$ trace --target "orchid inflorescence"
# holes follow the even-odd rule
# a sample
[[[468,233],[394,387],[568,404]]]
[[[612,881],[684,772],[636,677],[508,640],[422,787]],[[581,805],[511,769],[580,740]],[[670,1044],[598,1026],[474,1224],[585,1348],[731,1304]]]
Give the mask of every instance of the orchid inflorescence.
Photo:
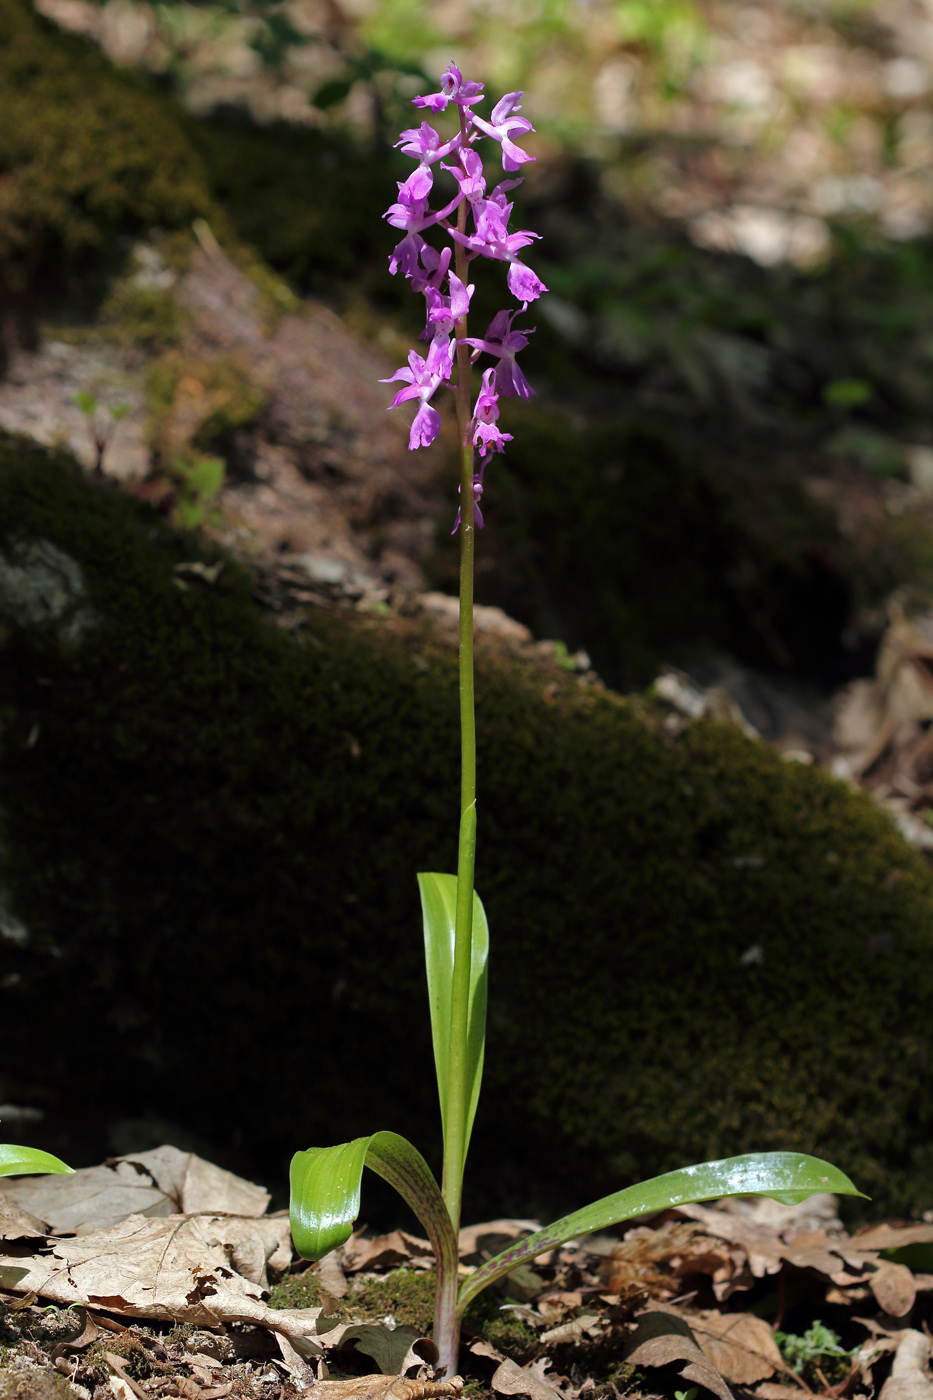
[[[521,179],[504,180],[488,195],[477,143],[484,137],[500,142],[503,171],[512,172],[533,159],[514,139],[534,130],[528,120],[519,115],[522,92],[507,93],[495,106],[488,122],[470,109],[482,99],[482,84],[466,80],[452,62],[441,77],[441,91],[412,99],[415,106],[440,114],[452,102],[459,111],[459,131],[446,142],[428,121],[402,132],[396,146],[419,163],[408,179],[398,185],[399,196],[384,217],[405,235],[390,255],[390,272],[400,271],[426,299],[426,327],[421,338],[430,341],[426,357],[410,351],[407,365],[383,382],[405,381],[390,407],[418,398],[420,405],[410,428],[409,449],[427,446],[437,437],[443,420],[431,401],[439,387],[455,390],[481,353],[492,355],[497,362],[483,372],[482,385],[462,436],[481,457],[473,473],[473,522],[482,528],[481,499],[486,462],[493,451],[501,452],[511,435],[498,429],[499,396],[529,399],[534,392],[514,359],[535,329],[512,327],[520,308],[504,309],[493,318],[483,339],[467,336],[467,316],[475,285],[465,285],[465,268],[477,255],[508,263],[507,285],[524,310],[548,288],[518,254],[539,236],[528,230],[508,231],[512,206],[505,194],[522,183]],[[457,181],[457,194],[439,210],[429,208],[436,163]],[[453,243],[439,252],[426,241],[422,233],[434,226],[447,230]],[[458,364],[458,380],[453,379],[455,359]],[[458,354],[468,346],[473,354]]]

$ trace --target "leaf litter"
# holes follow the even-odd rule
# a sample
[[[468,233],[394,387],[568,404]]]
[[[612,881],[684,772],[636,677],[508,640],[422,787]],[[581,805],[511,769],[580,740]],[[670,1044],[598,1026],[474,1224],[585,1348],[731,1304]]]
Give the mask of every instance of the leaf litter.
[[[293,1256],[286,1212],[268,1213],[269,1192],[193,1155],[168,1146],[114,1159],[66,1177],[4,1179],[0,1202],[0,1395],[112,1400],[161,1398],[284,1400],[314,1390],[320,1400],[445,1400],[489,1394],[543,1400],[657,1400],[695,1390],[701,1400],[793,1400],[797,1397],[933,1400],[930,1366],[933,1313],[933,1211],[922,1222],[873,1224],[847,1234],[837,1217],[834,1197],[817,1197],[791,1208],[760,1197],[681,1207],[607,1235],[589,1236],[548,1252],[478,1297],[465,1316],[462,1377],[437,1376],[430,1328],[433,1257],[428,1242],[401,1229],[382,1235],[359,1230],[344,1245],[310,1268]],[[501,1219],[464,1228],[459,1236],[462,1277],[538,1223]]]

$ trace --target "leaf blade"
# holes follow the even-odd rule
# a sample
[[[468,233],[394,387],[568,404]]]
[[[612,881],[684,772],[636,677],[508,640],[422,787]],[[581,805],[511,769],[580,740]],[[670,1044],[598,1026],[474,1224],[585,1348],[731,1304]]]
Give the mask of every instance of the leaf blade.
[[[426,966],[435,1064],[444,1137],[448,1134],[447,1090],[448,1086],[452,990],[456,929],[457,876],[423,871],[417,875],[422,904]],[[489,929],[482,902],[474,889],[467,1044],[465,1061],[467,1114],[463,1135],[465,1159],[480,1094],[484,1061],[488,976]]]
[[[766,1195],[790,1205],[822,1192],[863,1196],[840,1170],[821,1159],[793,1152],[749,1154],[684,1168],[643,1182],[601,1199],[543,1228],[489,1260],[464,1282],[458,1297],[459,1313],[483,1288],[534,1257],[575,1237],[614,1225],[632,1217],[649,1214],[677,1205],[737,1195]]]
[[[73,1174],[75,1170],[53,1155],[35,1148],[0,1143],[0,1177],[4,1176],[34,1174]]]
[[[423,1223],[439,1264],[455,1280],[457,1267],[457,1243],[443,1198],[423,1157],[406,1139],[395,1133],[382,1131],[328,1148],[312,1148],[294,1155],[290,1169],[290,1217],[293,1240],[298,1251],[305,1258],[318,1259],[348,1239],[360,1208],[361,1180],[364,1166],[368,1166],[395,1188]]]

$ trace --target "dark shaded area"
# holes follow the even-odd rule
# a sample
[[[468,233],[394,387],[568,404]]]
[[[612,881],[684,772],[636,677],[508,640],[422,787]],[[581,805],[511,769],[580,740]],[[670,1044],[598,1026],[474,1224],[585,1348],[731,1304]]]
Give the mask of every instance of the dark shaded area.
[[[200,1136],[223,1161],[281,1183],[290,1150],[391,1126],[433,1152],[437,1137],[414,870],[452,867],[451,780],[457,766],[455,658],[403,624],[399,636],[363,620],[316,614],[294,637],[268,627],[253,608],[247,582],[229,563],[214,589],[172,571],[201,551],[114,490],[90,485],[36,449],[4,439],[0,461],[0,519],[7,558],[23,560],[26,541],[44,538],[80,562],[99,624],[74,648],[41,627],[4,626],[0,690],[3,736],[4,881],[31,943],[7,949],[0,1055],[3,1097],[47,1108],[40,1143],[81,1162],[99,1157],[116,1122],[160,1118]],[[488,1068],[469,1174],[467,1214],[560,1209],[653,1172],[742,1150],[786,1147],[831,1154],[885,1212],[926,1201],[933,1108],[929,1093],[932,876],[871,802],[720,725],[701,724],[672,741],[637,704],[487,654],[479,678],[481,888],[493,933]],[[741,961],[751,943],[763,949],[763,963]]]

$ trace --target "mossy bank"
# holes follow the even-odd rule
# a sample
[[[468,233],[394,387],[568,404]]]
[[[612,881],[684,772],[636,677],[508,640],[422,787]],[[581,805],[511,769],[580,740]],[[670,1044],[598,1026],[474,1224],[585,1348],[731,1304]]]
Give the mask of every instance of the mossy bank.
[[[290,1150],[387,1127],[409,1134],[434,1158],[437,1138],[415,870],[454,867],[458,707],[453,653],[414,631],[400,638],[379,622],[314,614],[293,634],[268,626],[253,604],[248,580],[227,562],[218,579],[180,567],[206,557],[194,537],[171,533],[153,513],[35,448],[6,438],[0,447],[0,540],[5,603],[0,686],[5,897],[1,1099],[45,1108],[35,1139],[77,1158],[103,1150],[117,1120],[166,1119],[241,1167],[280,1182]],[[885,1211],[933,1205],[931,1037],[933,878],[871,801],[720,724],[698,724],[673,739],[636,703],[490,655],[479,670],[480,818],[478,877],[493,935],[488,1065],[471,1163],[467,1213],[558,1209],[653,1172],[742,1150],[787,1147],[832,1156]]]

